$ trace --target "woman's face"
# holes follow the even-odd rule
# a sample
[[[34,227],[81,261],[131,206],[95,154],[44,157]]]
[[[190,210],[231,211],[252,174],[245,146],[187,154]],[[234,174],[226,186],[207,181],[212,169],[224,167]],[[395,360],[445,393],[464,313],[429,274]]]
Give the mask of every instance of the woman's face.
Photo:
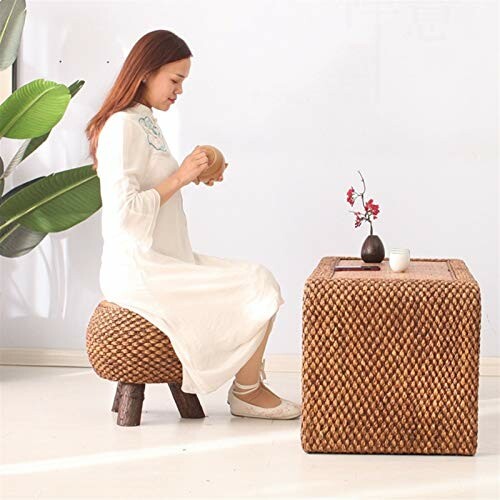
[[[188,77],[190,69],[191,61],[189,57],[188,58],[165,64],[154,73],[146,77],[144,97],[145,104],[149,106],[166,112],[174,103],[171,101],[176,99],[178,94],[183,92],[182,87],[183,81]]]

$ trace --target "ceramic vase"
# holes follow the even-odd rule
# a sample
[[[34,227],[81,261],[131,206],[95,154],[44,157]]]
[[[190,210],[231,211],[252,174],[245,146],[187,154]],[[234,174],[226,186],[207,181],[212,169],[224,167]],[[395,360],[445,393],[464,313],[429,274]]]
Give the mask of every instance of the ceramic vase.
[[[381,263],[385,256],[385,251],[384,246],[379,236],[371,234],[367,236],[362,246],[361,253],[361,257],[364,262],[369,263]]]

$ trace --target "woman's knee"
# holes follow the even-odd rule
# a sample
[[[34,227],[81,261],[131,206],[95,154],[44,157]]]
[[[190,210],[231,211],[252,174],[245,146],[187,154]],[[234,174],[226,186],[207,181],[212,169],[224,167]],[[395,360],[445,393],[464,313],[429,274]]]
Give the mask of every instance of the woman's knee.
[[[280,288],[279,287],[279,285],[273,273],[265,266],[261,264],[258,264],[258,267],[259,271],[265,275],[266,279],[272,286]]]

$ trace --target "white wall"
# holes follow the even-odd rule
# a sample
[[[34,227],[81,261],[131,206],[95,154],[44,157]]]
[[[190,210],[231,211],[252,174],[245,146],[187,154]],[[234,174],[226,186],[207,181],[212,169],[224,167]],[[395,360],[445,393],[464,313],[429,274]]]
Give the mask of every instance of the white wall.
[[[8,188],[39,175],[89,163],[83,127],[98,108],[132,45],[146,32],[160,28],[172,30],[187,41],[194,55],[184,93],[168,113],[155,111],[171,149],[180,163],[196,144],[211,143],[223,150],[230,164],[223,182],[213,187],[191,185],[182,190],[193,249],[201,253],[254,260],[269,266],[279,281],[285,299],[268,345],[268,353],[300,353],[303,284],[323,255],[358,255],[368,227],[355,229],[344,194],[352,183],[359,187],[357,169],[365,175],[369,194],[382,208],[374,229],[387,246],[408,246],[414,257],[450,257],[464,259],[481,286],[483,305],[481,355],[499,356],[498,290],[497,9],[495,1],[260,1],[247,2],[194,0],[151,2],[58,2],[30,1],[20,56],[19,86],[40,77],[68,84],[79,78],[87,81],[46,143],[9,178]],[[101,297],[98,284],[101,244],[100,211],[85,222],[65,232],[49,235],[33,252],[18,259],[1,259],[2,295],[2,346],[84,349],[86,321]],[[15,152],[14,141],[2,141],[2,153]]]

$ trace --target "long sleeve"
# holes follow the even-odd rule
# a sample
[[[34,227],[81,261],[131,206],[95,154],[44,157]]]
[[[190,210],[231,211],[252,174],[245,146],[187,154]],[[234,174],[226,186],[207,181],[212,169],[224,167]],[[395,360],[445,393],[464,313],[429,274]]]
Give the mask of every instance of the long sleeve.
[[[100,181],[103,210],[103,223],[114,225],[114,231],[140,245],[150,249],[153,239],[153,234],[161,203],[160,193],[154,188],[141,190],[141,178],[147,168],[151,153],[144,131],[134,118],[123,112],[118,112],[109,117],[100,133],[96,154],[98,162],[98,174]]]

